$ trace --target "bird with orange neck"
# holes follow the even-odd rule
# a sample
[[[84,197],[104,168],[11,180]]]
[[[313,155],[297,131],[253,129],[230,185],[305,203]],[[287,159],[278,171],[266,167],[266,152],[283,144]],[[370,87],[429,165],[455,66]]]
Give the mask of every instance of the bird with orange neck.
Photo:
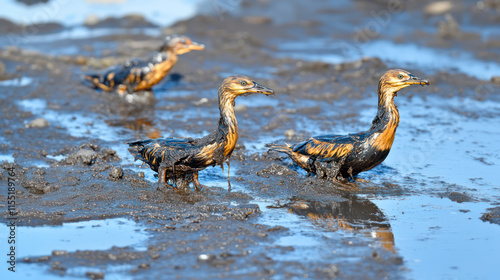
[[[203,138],[195,139],[190,138],[184,139],[169,138],[161,139],[140,140],[129,143],[129,150],[136,158],[150,165],[151,169],[158,172],[158,189],[164,189],[165,185],[169,184],[177,190],[187,190],[191,182],[198,191],[204,187],[199,183],[198,172],[210,166],[229,164],[229,160],[238,140],[238,125],[234,110],[235,100],[238,96],[246,96],[255,93],[267,95],[274,95],[274,90],[263,86],[245,76],[236,75],[226,78],[222,83],[218,91],[218,97],[220,116],[216,130]]]
[[[412,85],[429,85],[428,81],[416,77],[407,71],[399,69],[394,69],[386,72],[381,78],[378,85],[378,111],[368,131],[343,136],[335,135],[324,135],[313,137],[303,142],[293,145],[281,145],[269,144],[270,151],[275,151],[287,154],[293,161],[310,174],[317,174],[328,179],[349,178],[353,179],[359,173],[374,168],[385,160],[391,149],[400,119],[398,110],[394,102],[394,98],[400,90]]]
[[[186,36],[170,35],[165,38],[164,42],[157,52],[147,60],[135,59],[128,60],[122,64],[109,68],[102,74],[88,74],[84,76],[84,80],[94,88],[109,92],[115,91],[122,96],[126,93],[132,93],[143,90],[151,90],[151,88],[162,80],[176,63],[179,55],[187,53],[193,50],[204,50],[205,46],[201,44],[194,42]]]

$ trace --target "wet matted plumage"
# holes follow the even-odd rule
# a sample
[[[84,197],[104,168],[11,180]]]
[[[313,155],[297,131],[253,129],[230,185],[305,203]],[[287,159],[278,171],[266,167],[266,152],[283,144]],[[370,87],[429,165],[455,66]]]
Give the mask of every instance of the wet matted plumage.
[[[335,180],[340,177],[353,179],[359,173],[373,168],[384,161],[391,149],[399,122],[399,113],[394,102],[394,98],[399,90],[412,85],[429,85],[428,81],[416,77],[407,71],[399,69],[394,69],[386,72],[381,78],[378,85],[378,111],[369,130],[364,132],[342,136],[336,135],[325,135],[313,137],[303,142],[293,145],[281,145],[269,144],[270,151],[275,151],[285,153],[297,164],[309,173]]]
[[[201,190],[202,186],[198,180],[198,172],[210,166],[229,164],[229,159],[236,145],[238,137],[238,126],[234,110],[235,98],[241,95],[246,96],[255,93],[270,95],[274,94],[273,90],[258,84],[245,76],[236,75],[226,78],[222,83],[218,91],[218,98],[220,117],[216,130],[203,138],[195,139],[190,138],[182,139],[173,138],[142,140],[129,142],[129,150],[135,157],[150,165],[151,169],[158,172],[158,188],[160,189],[168,183],[177,189],[186,190],[192,181],[196,190]]]
[[[131,93],[143,90],[149,90],[166,76],[177,61],[179,55],[195,50],[204,50],[204,45],[194,42],[186,36],[170,35],[165,38],[164,42],[156,54],[145,60],[139,59],[131,59],[119,65],[111,67],[106,70],[101,74],[90,74],[84,75],[84,81],[94,88],[109,92],[115,91],[121,95],[127,93]]]

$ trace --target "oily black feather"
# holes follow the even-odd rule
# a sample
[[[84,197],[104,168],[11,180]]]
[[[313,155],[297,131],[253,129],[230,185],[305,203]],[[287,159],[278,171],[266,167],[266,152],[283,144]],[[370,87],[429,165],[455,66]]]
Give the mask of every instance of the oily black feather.
[[[313,137],[310,139],[292,146],[292,152],[304,155],[308,155],[307,161],[303,164],[308,172],[313,173],[322,173],[326,177],[335,177],[338,175],[345,177],[357,174],[361,166],[353,166],[352,163],[357,162],[354,158],[359,158],[365,151],[362,146],[367,136],[367,132],[347,135],[322,135]]]
[[[127,92],[132,93],[137,86],[144,80],[147,74],[151,72],[156,65],[167,59],[167,54],[160,53],[146,60],[137,59],[129,60],[119,65],[111,67],[104,71],[102,75],[98,74],[85,75],[87,80],[93,81],[94,88],[109,88],[109,90],[114,90],[120,86],[125,86]],[[96,83],[95,78],[99,78]]]
[[[214,144],[216,140],[212,137],[205,137],[200,139],[195,139],[189,138],[183,139],[171,138],[142,140],[129,142],[129,150],[135,157],[150,165],[151,169],[158,172],[160,166],[163,162],[171,171],[171,175],[179,175],[176,173],[184,173],[190,171],[198,171],[214,164],[205,165],[206,160],[197,156],[206,145]]]

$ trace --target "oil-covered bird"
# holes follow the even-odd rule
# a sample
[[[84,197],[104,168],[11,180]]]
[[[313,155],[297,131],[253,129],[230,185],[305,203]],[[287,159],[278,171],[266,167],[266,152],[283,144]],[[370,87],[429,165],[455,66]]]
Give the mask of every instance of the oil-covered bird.
[[[335,180],[341,178],[353,178],[359,173],[373,168],[383,162],[389,153],[394,140],[397,127],[400,119],[398,110],[394,102],[394,98],[400,90],[411,85],[429,85],[428,81],[416,77],[407,71],[398,69],[394,69],[386,72],[381,78],[378,85],[378,111],[368,131],[343,136],[337,135],[325,135],[313,137],[303,142],[293,145],[279,145],[269,144],[270,151],[275,151],[285,153],[297,164],[309,173]]]
[[[203,138],[195,139],[190,138],[184,139],[171,138],[143,140],[129,142],[129,150],[135,157],[150,165],[151,169],[158,172],[158,188],[162,189],[167,183],[178,190],[187,190],[191,181],[197,191],[204,187],[199,183],[198,172],[210,166],[229,164],[230,157],[236,145],[238,137],[238,126],[234,111],[235,99],[240,95],[246,96],[255,93],[260,93],[266,95],[274,95],[274,90],[263,86],[245,76],[235,75],[225,79],[218,90],[218,104],[220,115],[217,127],[213,132]]]
[[[149,90],[166,76],[177,61],[179,55],[195,50],[204,50],[205,46],[201,44],[194,42],[186,36],[170,35],[165,38],[164,42],[160,48],[156,53],[146,60],[136,59],[128,60],[122,64],[110,68],[106,70],[101,74],[91,74],[83,76],[86,82],[96,89],[100,89],[109,92],[115,91],[121,95],[136,92],[142,90]]]

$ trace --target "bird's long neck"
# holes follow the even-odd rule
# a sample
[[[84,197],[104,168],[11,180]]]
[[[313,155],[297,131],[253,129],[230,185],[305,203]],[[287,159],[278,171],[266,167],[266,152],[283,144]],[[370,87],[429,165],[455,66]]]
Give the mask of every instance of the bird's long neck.
[[[166,50],[168,51],[161,51],[156,54],[154,58],[154,60],[157,65],[157,67],[161,68],[161,70],[166,71],[170,70],[177,61],[178,57],[176,53],[170,50]]]
[[[378,110],[377,114],[372,123],[370,130],[374,135],[377,134],[374,145],[379,149],[384,150],[390,149],[394,140],[396,130],[399,124],[399,112],[394,102],[394,96],[397,94],[390,88],[385,88],[383,83],[380,81],[378,92]]]
[[[225,95],[224,88],[220,88],[219,91],[219,103],[220,117],[218,125],[218,133],[221,135],[217,138],[224,141],[224,158],[230,155],[235,148],[238,137],[238,125],[234,110],[235,100],[235,96],[226,94]]]

